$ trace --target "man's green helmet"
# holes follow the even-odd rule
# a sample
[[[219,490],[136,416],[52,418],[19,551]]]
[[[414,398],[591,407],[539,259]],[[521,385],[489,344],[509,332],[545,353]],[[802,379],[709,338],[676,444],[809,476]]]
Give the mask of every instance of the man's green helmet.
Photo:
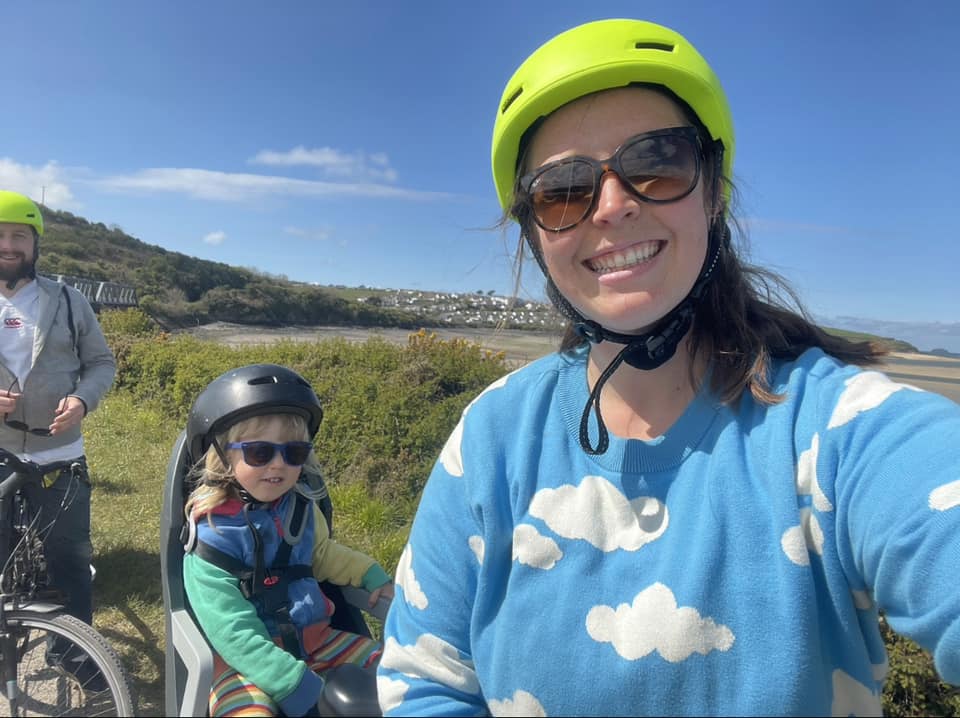
[[[718,78],[702,56],[682,35],[668,28],[649,22],[624,19],[611,19],[591,22],[561,33],[537,49],[517,70],[506,85],[499,107],[493,133],[492,164],[495,186],[502,207],[508,211],[512,199],[521,141],[525,132],[540,119],[573,100],[598,91],[640,83],[660,85],[670,90],[691,108],[715,140],[723,142],[723,174],[731,178],[734,152],[734,130],[729,105]]]
[[[40,210],[34,202],[24,195],[19,193],[0,189],[0,222],[7,223],[27,224],[33,227],[39,236],[43,234],[43,220]]]

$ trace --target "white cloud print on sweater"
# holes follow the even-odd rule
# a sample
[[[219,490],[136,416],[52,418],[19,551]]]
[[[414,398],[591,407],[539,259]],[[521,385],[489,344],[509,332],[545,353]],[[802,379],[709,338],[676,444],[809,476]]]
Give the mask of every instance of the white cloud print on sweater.
[[[504,387],[513,372],[502,377],[488,386],[464,408],[459,421],[441,451],[440,460],[444,468],[451,476],[463,477],[463,466],[461,446],[465,419],[472,406],[483,396],[489,392]]]
[[[411,546],[407,543],[398,562],[395,578],[395,583],[402,589],[404,598],[407,603],[421,610],[426,609],[429,603],[428,599],[417,580],[412,566],[413,554]]]
[[[543,536],[532,526],[528,524],[521,524],[514,528],[512,546],[512,559],[524,565],[547,570],[552,569],[562,557],[563,553],[555,541],[548,537]]]
[[[960,480],[958,480],[939,487],[931,491],[928,500],[929,507],[933,510],[940,511],[945,511],[960,506]]]
[[[807,506],[800,510],[800,523],[786,530],[781,537],[781,548],[790,561],[801,566],[809,565],[809,551],[822,556],[824,536],[816,514]],[[818,482],[816,468],[819,449],[819,435],[814,433],[810,448],[799,455],[796,472],[796,490],[799,497],[811,496],[813,505],[817,511],[824,512],[832,511],[834,507],[822,490]]]
[[[727,626],[716,623],[713,619],[701,617],[698,611],[691,607],[678,607],[675,596],[667,586],[658,582],[638,593],[631,604],[621,604],[615,608],[603,605],[593,607],[587,614],[586,627],[590,636],[597,642],[610,643],[618,654],[628,660],[638,660],[655,651],[667,661],[677,663],[686,659],[694,653],[705,655],[713,650],[726,651],[734,644],[735,636]]]
[[[652,497],[640,497],[630,500],[605,478],[598,476],[586,476],[579,486],[566,485],[556,489],[542,489],[534,495],[529,508],[530,515],[543,520],[557,535],[570,539],[583,539],[605,552],[617,550],[635,551],[660,537],[669,525],[669,513],[665,504]]]
[[[855,418],[859,414],[877,407],[893,394],[902,390],[923,391],[916,387],[895,382],[882,373],[873,371],[864,371],[856,374],[845,382],[845,388],[840,397],[828,424],[828,429],[839,427]]]
[[[502,700],[488,699],[488,708],[493,716],[543,717],[548,715],[536,697],[524,690],[516,690],[512,698]]]

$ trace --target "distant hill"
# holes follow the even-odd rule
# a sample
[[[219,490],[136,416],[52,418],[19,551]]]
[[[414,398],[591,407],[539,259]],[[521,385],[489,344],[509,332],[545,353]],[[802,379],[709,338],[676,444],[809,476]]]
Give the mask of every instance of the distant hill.
[[[562,322],[549,305],[525,303],[526,317],[510,318],[524,309],[513,310],[502,297],[485,296],[482,292],[461,295],[366,288],[324,287],[291,281],[287,278],[189,256],[132,238],[117,226],[93,223],[72,213],[44,208],[45,230],[37,269],[46,274],[64,274],[100,281],[113,281],[134,285],[142,309],[168,329],[212,323],[217,321],[252,325],[340,325],[397,327],[402,328],[503,325],[521,328],[555,331]],[[827,331],[856,340],[878,339],[887,343],[893,351],[916,352],[914,345],[892,338],[825,327]]]
[[[124,233],[119,227],[90,222],[73,214],[46,208],[44,214],[45,230],[37,270],[46,274],[65,274],[101,281],[109,280],[133,285],[136,289],[141,308],[166,327],[171,328],[221,321],[250,324],[316,324],[370,326],[419,327],[424,321],[412,313],[348,300],[327,289],[216,262],[200,259],[145,243]]]

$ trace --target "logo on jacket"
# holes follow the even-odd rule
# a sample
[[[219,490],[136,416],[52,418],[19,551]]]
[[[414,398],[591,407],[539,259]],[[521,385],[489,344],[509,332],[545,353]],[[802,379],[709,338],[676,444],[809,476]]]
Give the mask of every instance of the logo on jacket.
[[[16,317],[12,318],[4,318],[4,328],[17,329],[23,327],[23,321],[19,318]]]

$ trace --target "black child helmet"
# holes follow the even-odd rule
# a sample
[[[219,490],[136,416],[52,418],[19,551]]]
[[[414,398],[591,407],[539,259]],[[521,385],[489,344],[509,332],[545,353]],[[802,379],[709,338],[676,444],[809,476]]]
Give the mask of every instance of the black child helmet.
[[[300,375],[291,369],[273,364],[255,364],[229,370],[215,379],[198,395],[190,411],[186,431],[186,440],[192,461],[198,461],[213,442],[214,437],[240,421],[259,415],[285,413],[302,416],[306,421],[311,441],[317,433],[323,414],[320,402],[309,383]]]

